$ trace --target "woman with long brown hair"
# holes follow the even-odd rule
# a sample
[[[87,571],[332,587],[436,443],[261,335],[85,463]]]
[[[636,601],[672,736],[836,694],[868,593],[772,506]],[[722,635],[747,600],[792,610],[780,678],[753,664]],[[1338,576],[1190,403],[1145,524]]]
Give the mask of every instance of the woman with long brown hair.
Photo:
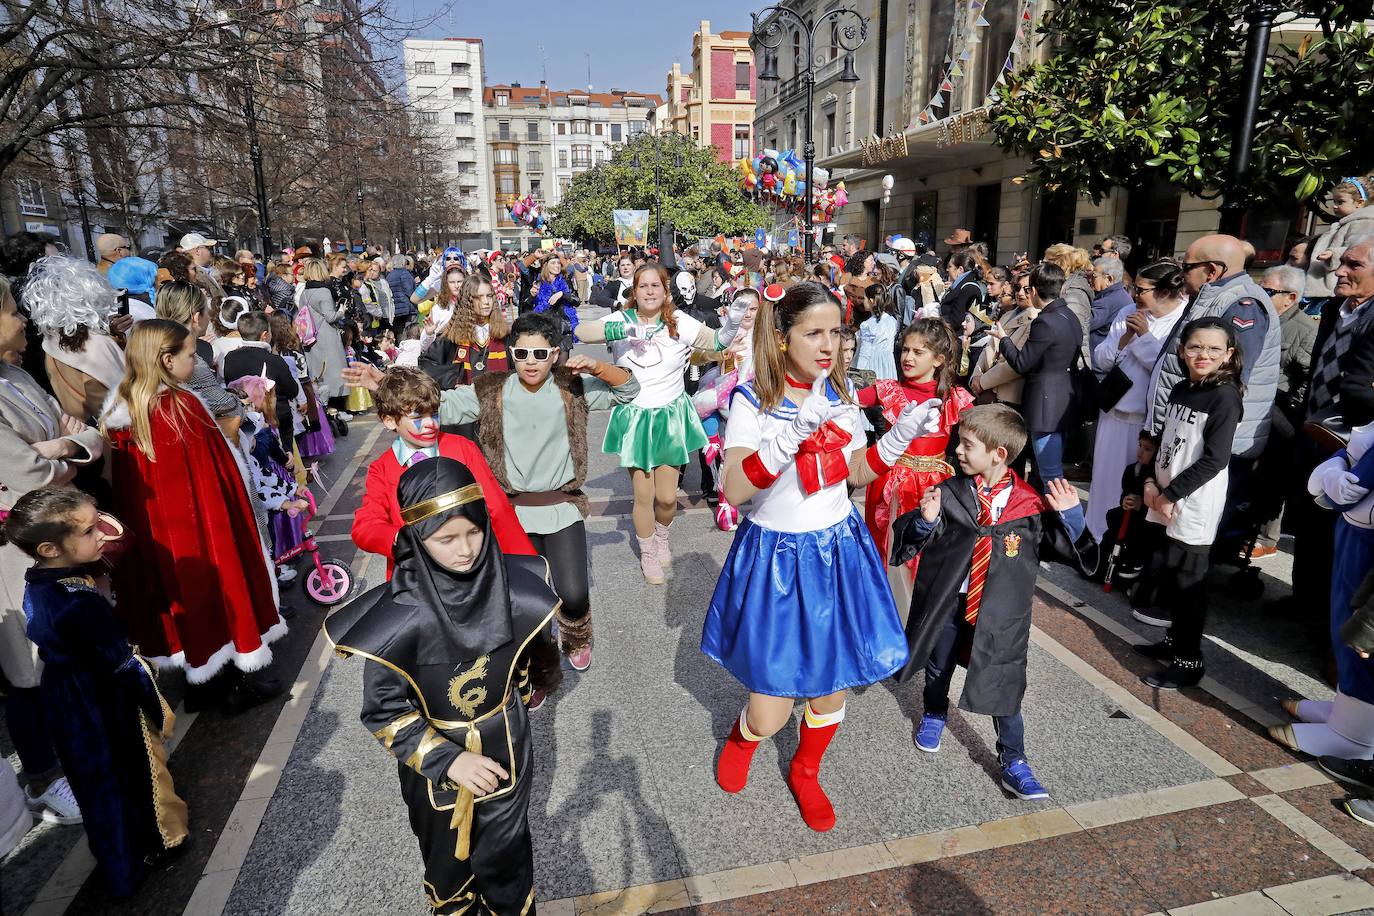
[[[844,717],[846,690],[883,680],[902,668],[908,656],[907,642],[885,573],[885,564],[849,496],[849,486],[862,486],[888,470],[916,438],[939,427],[938,402],[909,403],[874,447],[866,449],[859,409],[846,378],[841,349],[843,322],[839,302],[821,284],[796,283],[776,304],[765,296],[754,326],[754,379],[736,388],[725,436],[724,494],[732,504],[751,503],[723,565],[703,629],[702,650],[749,690],[749,698],[717,761],[717,782],[731,794],[744,789],[752,757],[761,740],[780,731],[792,717],[796,698],[807,700],[797,748],[786,779],[807,825],[820,832],[835,826],[835,811],[817,779],[821,759]]]
[[[419,367],[436,380],[441,390],[473,384],[480,375],[491,372],[506,373],[511,369],[505,339],[509,332],[509,326],[504,316],[495,306],[494,290],[489,280],[479,272],[467,276],[460,287],[453,312],[444,331],[420,357]]]
[[[640,266],[634,273],[631,292],[624,309],[600,321],[581,323],[577,334],[583,342],[610,342],[616,365],[632,371],[641,388],[634,401],[614,407],[602,449],[619,457],[621,465],[629,470],[634,493],[633,518],[644,577],[651,584],[664,584],[664,568],[672,566],[668,532],[677,512],[678,468],[687,463],[689,455],[707,445],[707,438],[684,384],[684,372],[693,349],[719,352],[732,342],[750,305],[744,298],[732,304],[720,328],[715,330],[676,310],[669,294],[668,272],[657,263]]]

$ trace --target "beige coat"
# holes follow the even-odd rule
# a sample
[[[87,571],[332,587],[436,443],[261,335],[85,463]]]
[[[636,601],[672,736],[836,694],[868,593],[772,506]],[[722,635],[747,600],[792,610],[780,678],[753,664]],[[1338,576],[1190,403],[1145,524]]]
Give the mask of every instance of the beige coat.
[[[9,509],[24,494],[39,487],[67,483],[75,474],[79,465],[98,459],[104,443],[97,429],[89,428],[74,436],[61,437],[59,404],[22,369],[0,362],[0,508]],[[35,648],[24,635],[26,621],[22,608],[24,573],[33,562],[15,546],[0,546],[0,669],[14,687],[37,687],[39,674]],[[83,450],[80,458],[64,460],[43,458],[30,444],[58,437],[71,439]]]
[[[1008,364],[1000,352],[1000,346],[990,345],[984,348],[971,378],[978,380],[984,391],[992,391],[998,402],[1019,405],[1022,397],[1023,379]],[[1029,307],[1018,310],[998,321],[1017,348],[1023,347],[1029,335],[1031,323],[1040,312],[1036,309]]]

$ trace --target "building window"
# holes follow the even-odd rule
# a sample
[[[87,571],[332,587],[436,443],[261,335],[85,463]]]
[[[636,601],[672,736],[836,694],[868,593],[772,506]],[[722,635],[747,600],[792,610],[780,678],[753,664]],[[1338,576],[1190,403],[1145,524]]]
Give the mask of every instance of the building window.
[[[527,169],[532,172],[542,172],[542,156],[540,150],[529,150],[527,156]]]
[[[475,148],[474,139],[467,137],[458,137],[455,139],[456,149],[470,151]]]
[[[28,216],[46,216],[48,211],[44,197],[42,184],[35,178],[17,178],[16,183],[21,214]]]
[[[610,138],[612,142],[620,142],[622,139],[622,124],[612,123],[610,126]]]
[[[796,118],[792,118],[789,122],[789,129],[790,147],[795,150],[799,145],[798,122]]]
[[[835,147],[835,141],[836,115],[834,111],[826,114],[824,132],[822,138],[822,149],[827,153],[833,152]]]
[[[700,125],[694,123],[691,127],[691,136],[693,141],[699,143],[700,141]]]
[[[645,122],[639,121],[632,121],[629,125],[629,136],[633,138],[643,133],[646,128]]]
[[[750,66],[748,62],[736,62],[735,67],[735,82],[737,91],[748,91],[750,88]]]
[[[836,59],[839,55],[839,27],[837,22],[833,20],[830,28],[829,57],[830,61]]]
[[[473,122],[473,117],[471,113],[455,113],[455,124],[459,126],[472,126]]]
[[[527,121],[527,140],[537,141],[539,138],[539,126],[537,121]]]
[[[750,147],[750,127],[747,125],[737,125],[734,130],[734,160],[749,159],[751,150]]]
[[[496,165],[514,165],[516,161],[515,155],[515,151],[510,149],[499,149],[494,151],[495,158],[494,160]]]
[[[455,101],[471,101],[471,89],[467,88],[454,88],[452,91],[452,96]]]
[[[597,136],[603,136],[603,131],[604,125],[599,122],[594,125],[594,134]]]
[[[606,161],[606,151],[602,148],[596,148],[594,151],[594,158],[595,162],[600,163]]]
[[[470,64],[465,62],[453,62],[451,65],[451,75],[468,75],[470,68]]]
[[[566,169],[569,165],[569,157],[568,150],[564,149],[560,149],[558,152],[558,167],[561,169]]]
[[[588,122],[584,120],[577,120],[572,122],[573,134],[578,135],[584,135],[588,134]]]
[[[506,92],[497,92],[495,95],[495,104],[499,107],[506,107],[509,103],[509,94]]]
[[[431,75],[435,74],[435,65],[433,61],[415,61],[415,75]]]
[[[506,174],[498,177],[499,193],[503,195],[514,195],[516,192],[516,180],[514,175],[510,174]]]
[[[421,111],[419,114],[419,120],[421,124],[433,124],[438,122],[438,112],[432,111]]]
[[[563,122],[558,122],[556,130],[557,135],[561,136],[566,135],[567,131],[567,125]]]
[[[793,36],[793,73],[798,75],[802,70],[802,41],[800,31],[794,31]]]
[[[498,121],[498,138],[502,140],[507,140],[511,139],[510,122],[505,120]]]
[[[572,163],[574,167],[586,167],[591,165],[591,149],[590,145],[579,145],[573,145],[572,154]]]
[[[531,196],[537,200],[542,200],[542,180],[531,180],[529,192]]]

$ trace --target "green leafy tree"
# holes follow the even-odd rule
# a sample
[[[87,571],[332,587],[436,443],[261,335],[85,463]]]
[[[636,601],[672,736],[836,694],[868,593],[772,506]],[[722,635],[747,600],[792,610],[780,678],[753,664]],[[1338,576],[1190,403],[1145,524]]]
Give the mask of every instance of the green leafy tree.
[[[1248,0],[1225,0],[1188,4],[1101,0],[1077,0],[1059,5],[1038,27],[1056,49],[1046,61],[1007,76],[994,101],[989,120],[998,145],[1030,158],[1029,176],[1048,190],[1077,189],[1100,201],[1114,186],[1135,187],[1162,175],[1186,192],[1205,198],[1218,196],[1227,178],[1233,128],[1239,107]],[[1319,29],[1294,46],[1272,43],[1265,68],[1248,187],[1241,189],[1250,199],[1316,198],[1346,175],[1366,173],[1374,163],[1374,121],[1367,112],[1374,97],[1374,37],[1362,23],[1371,6],[1306,0],[1285,5],[1282,21],[1297,16],[1316,20]]]
[[[671,221],[678,232],[689,237],[709,237],[720,233],[741,234],[772,222],[769,212],[746,198],[740,191],[736,172],[718,161],[713,147],[701,148],[682,135],[643,133],[616,151],[611,159],[575,176],[558,205],[549,212],[549,230],[554,235],[591,242],[611,242],[614,238],[613,209],[655,209],[654,164],[659,165],[663,221]],[[674,164],[680,154],[682,166]]]

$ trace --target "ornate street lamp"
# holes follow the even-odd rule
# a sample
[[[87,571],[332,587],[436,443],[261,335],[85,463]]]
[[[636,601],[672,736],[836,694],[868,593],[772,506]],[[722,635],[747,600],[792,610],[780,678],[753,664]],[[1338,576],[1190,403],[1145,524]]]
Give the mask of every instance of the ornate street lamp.
[[[659,138],[664,135],[653,134],[654,158],[653,169],[655,189],[655,202],[654,233],[653,238],[657,239],[661,228],[661,178],[660,169],[662,160]],[[674,167],[680,170],[683,166],[682,148],[678,147],[674,153]],[[641,168],[638,148],[636,148],[632,157],[631,168],[637,171]]]
[[[1256,0],[1247,12],[1248,29],[1241,83],[1242,91],[1240,116],[1236,122],[1232,139],[1229,174],[1221,208],[1220,232],[1239,237],[1249,205],[1248,190],[1245,185],[1249,175],[1252,147],[1264,70],[1274,20],[1282,9],[1279,3],[1268,0]]]
[[[815,48],[817,35],[823,26],[832,25],[835,42],[845,51],[839,81],[850,83],[860,81],[854,67],[854,52],[867,40],[868,20],[853,9],[835,9],[824,13],[817,19],[807,19],[789,7],[772,6],[752,15],[752,36],[764,50],[764,63],[757,75],[757,80],[778,81],[777,50],[785,40],[788,24],[796,26],[804,37],[804,55],[799,62],[802,66],[797,75],[804,79],[806,94],[805,138],[803,151],[806,193],[803,202],[806,226],[804,249],[806,261],[812,261],[814,243],[813,169],[815,156],[813,132],[813,110],[817,63]]]

